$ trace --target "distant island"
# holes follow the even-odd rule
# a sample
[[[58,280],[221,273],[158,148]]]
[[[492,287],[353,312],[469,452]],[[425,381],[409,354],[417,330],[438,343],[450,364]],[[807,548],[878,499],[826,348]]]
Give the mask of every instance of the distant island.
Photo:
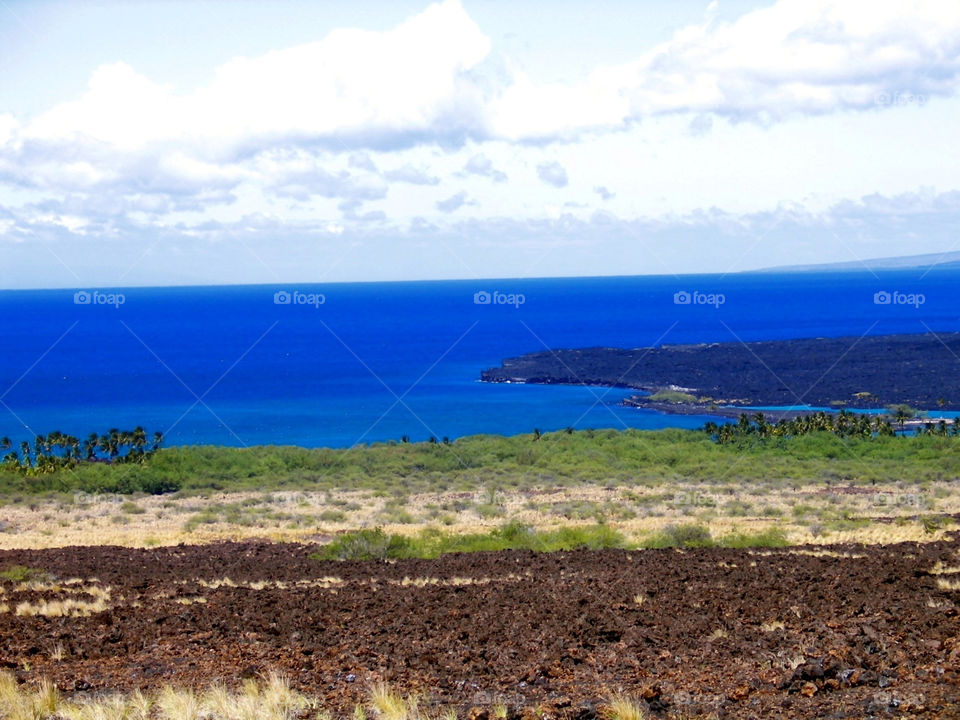
[[[926,269],[935,266],[939,268],[960,268],[960,251],[947,251],[949,252],[879,258],[820,264],[778,266],[749,271],[751,273],[817,272],[905,270],[920,268]]]
[[[866,337],[821,338],[740,343],[726,342],[628,349],[616,348],[567,349],[537,352],[503,360],[501,366],[482,371],[482,382],[598,385],[643,391],[623,400],[624,404],[682,413],[709,413],[722,408],[811,406],[840,409],[876,409],[899,405],[946,412],[960,410],[960,333],[940,334],[906,334]]]

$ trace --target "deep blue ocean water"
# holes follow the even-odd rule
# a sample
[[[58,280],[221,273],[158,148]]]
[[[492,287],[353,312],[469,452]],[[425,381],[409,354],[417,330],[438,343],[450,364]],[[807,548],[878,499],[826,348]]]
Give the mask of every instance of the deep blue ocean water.
[[[167,444],[190,444],[342,446],[409,436],[413,441],[480,433],[513,433],[579,427],[696,427],[709,418],[665,415],[617,406],[628,391],[598,388],[482,384],[479,372],[509,356],[546,349],[594,346],[638,347],[663,344],[959,330],[960,269],[909,271],[632,277],[217,287],[96,289],[84,288],[91,303],[75,304],[74,290],[2,291],[3,349],[0,358],[0,433],[17,441],[55,430],[77,435],[139,425],[166,432]],[[123,293],[123,304],[102,304],[110,293]],[[491,303],[476,304],[475,293],[490,292]],[[290,303],[276,304],[275,292],[289,292]],[[875,293],[890,293],[888,305],[875,303]],[[686,292],[692,302],[678,305],[674,295]]]

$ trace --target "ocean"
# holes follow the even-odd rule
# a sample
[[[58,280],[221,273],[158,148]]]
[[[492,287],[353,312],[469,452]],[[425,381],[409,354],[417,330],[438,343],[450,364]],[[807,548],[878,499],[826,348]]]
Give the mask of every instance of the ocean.
[[[167,288],[100,288],[0,292],[4,347],[0,357],[0,434],[17,442],[55,430],[79,436],[139,425],[166,433],[166,444],[346,446],[409,437],[412,441],[484,433],[515,433],[576,428],[639,428],[698,427],[711,417],[670,415],[619,406],[628,389],[479,383],[479,372],[510,356],[546,349],[601,346],[634,347],[669,344],[960,330],[960,268],[928,270],[491,280]]]

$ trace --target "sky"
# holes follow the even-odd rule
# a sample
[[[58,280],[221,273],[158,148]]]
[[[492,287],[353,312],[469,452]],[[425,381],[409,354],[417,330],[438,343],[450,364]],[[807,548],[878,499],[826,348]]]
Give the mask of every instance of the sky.
[[[0,288],[90,287],[732,272],[764,268],[960,250],[960,95],[960,4],[953,0],[878,3],[873,0],[551,2],[471,0],[363,2],[71,2],[0,0]]]

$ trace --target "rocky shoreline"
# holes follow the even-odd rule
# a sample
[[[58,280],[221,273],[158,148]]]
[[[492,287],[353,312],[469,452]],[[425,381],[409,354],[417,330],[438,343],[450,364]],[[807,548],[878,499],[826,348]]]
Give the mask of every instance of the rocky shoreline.
[[[634,349],[612,348],[565,349],[532,353],[504,360],[500,367],[482,371],[482,382],[596,385],[644,391],[625,399],[622,404],[677,414],[707,414],[736,417],[750,406],[774,406],[785,410],[764,411],[769,418],[794,417],[814,411],[788,408],[801,405],[839,409],[873,409],[902,404],[951,417],[960,411],[960,333],[882,335],[878,336],[673,345]]]

